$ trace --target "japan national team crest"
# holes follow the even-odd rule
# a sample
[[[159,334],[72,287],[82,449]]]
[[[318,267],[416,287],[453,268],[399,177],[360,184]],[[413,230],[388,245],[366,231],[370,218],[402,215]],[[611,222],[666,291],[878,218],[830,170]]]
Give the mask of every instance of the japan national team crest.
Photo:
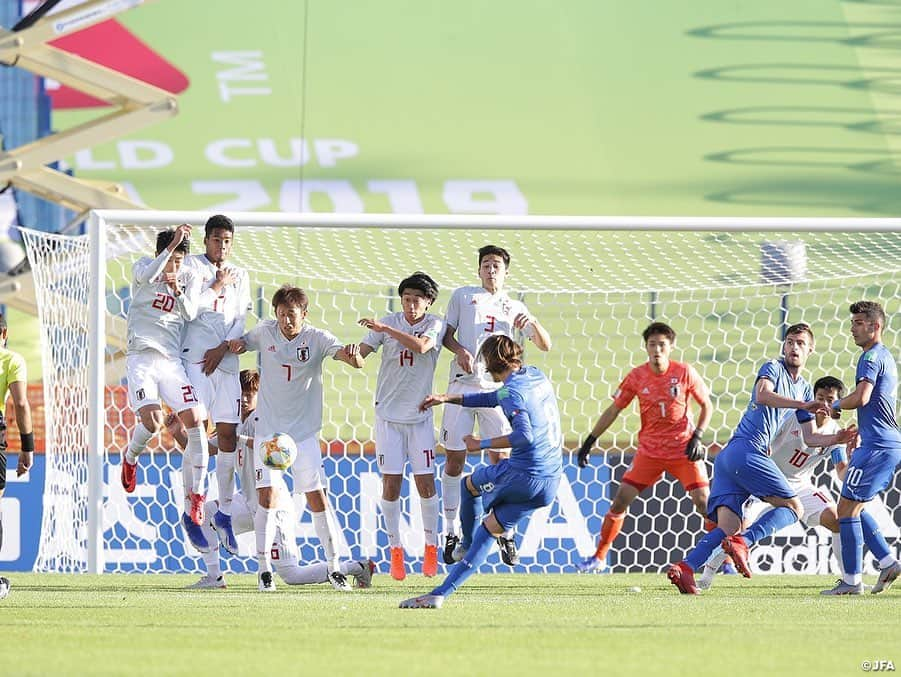
[[[677,398],[679,394],[679,386],[677,378],[671,378],[670,381],[671,384],[669,389],[670,397]]]
[[[305,362],[309,360],[309,349],[307,346],[297,347],[297,359],[301,362]]]

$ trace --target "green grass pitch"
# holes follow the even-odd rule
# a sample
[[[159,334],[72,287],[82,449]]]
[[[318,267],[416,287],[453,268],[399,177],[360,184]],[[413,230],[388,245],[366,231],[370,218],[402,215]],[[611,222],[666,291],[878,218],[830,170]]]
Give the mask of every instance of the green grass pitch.
[[[371,589],[342,595],[324,585],[299,587],[280,586],[274,595],[259,594],[254,576],[229,576],[227,590],[188,591],[183,588],[197,577],[182,575],[104,575],[12,574],[12,592],[0,605],[0,629],[6,646],[3,675],[357,674],[376,675],[496,674],[543,675],[847,675],[860,673],[862,661],[901,660],[897,644],[898,590],[854,598],[823,598],[817,593],[833,583],[823,576],[760,576],[749,580],[720,576],[712,590],[699,597],[680,596],[662,574],[566,575],[478,575],[439,610],[398,610],[400,600],[427,591],[433,583],[414,575],[399,583],[378,574]]]

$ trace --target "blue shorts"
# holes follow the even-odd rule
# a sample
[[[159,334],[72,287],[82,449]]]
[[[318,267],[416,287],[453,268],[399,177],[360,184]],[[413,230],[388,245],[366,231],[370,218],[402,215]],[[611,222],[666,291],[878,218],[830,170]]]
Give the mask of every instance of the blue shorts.
[[[862,446],[854,451],[850,458],[841,492],[841,496],[847,499],[859,502],[868,502],[885,489],[891,481],[896,467],[901,461],[901,449],[895,448],[870,448]]]
[[[716,512],[718,507],[726,507],[741,518],[743,504],[751,495],[761,498],[772,496],[788,498],[797,496],[773,460],[743,440],[731,440],[715,458],[713,475],[707,507],[709,519],[716,521]]]
[[[547,506],[554,500],[560,480],[559,476],[549,477],[534,477],[509,467],[509,462],[505,458],[496,465],[478,466],[471,475],[472,482],[481,493],[485,512],[492,511],[499,524],[506,530],[513,528],[520,520],[529,515],[536,509]]]

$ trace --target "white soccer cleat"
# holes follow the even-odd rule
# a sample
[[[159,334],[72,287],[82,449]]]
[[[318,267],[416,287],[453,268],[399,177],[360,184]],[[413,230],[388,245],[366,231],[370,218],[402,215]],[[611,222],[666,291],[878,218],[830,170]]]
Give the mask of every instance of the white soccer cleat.
[[[901,576],[901,563],[896,561],[892,565],[881,570],[876,583],[870,590],[871,594],[879,594],[889,589],[894,582]]]
[[[351,574],[355,580],[356,587],[360,589],[369,589],[372,585],[372,578],[376,570],[376,565],[372,559],[367,559],[365,560],[361,560],[357,563],[363,568],[360,574]]]
[[[10,583],[8,579],[4,577],[0,577],[0,600],[4,599],[9,595],[10,589]]]
[[[712,586],[718,569],[705,564],[702,574],[697,581],[697,587],[701,590],[709,590]]]
[[[258,588],[260,592],[275,592],[276,588],[272,572],[265,571],[258,574]]]
[[[408,609],[439,609],[443,604],[445,597],[440,595],[427,594],[422,596],[408,599],[403,601],[399,604],[399,608]]]
[[[452,558],[454,563],[459,562],[464,558],[469,548],[463,547],[462,543],[458,543],[455,547],[452,553]]]
[[[862,583],[854,584],[849,584],[840,579],[839,579],[834,588],[824,590],[820,592],[821,595],[830,596],[861,595],[864,591],[864,587]]]
[[[346,592],[351,592],[353,588],[352,588],[345,575],[339,571],[336,570],[328,573],[328,581],[335,590]]]
[[[189,589],[225,589],[227,586],[223,576],[221,575],[215,578],[207,574],[193,584],[186,586]]]

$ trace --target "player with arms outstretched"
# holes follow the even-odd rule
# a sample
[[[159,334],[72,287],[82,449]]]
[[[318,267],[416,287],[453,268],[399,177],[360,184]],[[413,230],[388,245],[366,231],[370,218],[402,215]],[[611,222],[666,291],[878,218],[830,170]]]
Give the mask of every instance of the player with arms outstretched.
[[[7,348],[8,328],[4,315],[0,314],[0,499],[2,499],[6,484],[7,462],[6,456],[7,448],[7,425],[5,419],[5,406],[7,395],[11,395],[20,439],[21,449],[19,454],[16,472],[17,476],[22,476],[33,466],[34,436],[31,409],[27,394],[27,367],[23,357]],[[8,595],[10,587],[9,580],[0,576],[0,600]],[[2,502],[0,502],[0,549],[3,542],[3,525]]]
[[[583,573],[603,569],[609,549],[620,532],[627,509],[642,490],[654,485],[666,471],[677,478],[688,493],[696,509],[702,516],[706,516],[709,480],[703,460],[702,435],[712,416],[712,405],[706,385],[692,366],[669,359],[677,338],[675,331],[664,322],[653,322],[641,333],[649,360],[631,370],[614,393],[613,402],[601,415],[579,450],[577,463],[583,468],[588,465],[591,448],[634,398],[638,398],[641,422],[638,438],[638,448],[604,518],[598,546],[594,554],[578,565],[578,570]],[[689,400],[694,400],[699,408],[695,425],[689,418]]]
[[[667,572],[668,579],[684,594],[700,594],[693,575],[708,559],[718,544],[732,557],[736,567],[746,578],[752,575],[747,560],[747,543],[739,533],[742,527],[743,504],[752,494],[773,505],[774,509],[763,514],[752,527],[766,533],[772,533],[797,521],[803,514],[803,507],[796,493],[769,454],[770,443],[787,415],[796,415],[802,424],[805,444],[809,446],[828,446],[847,443],[857,434],[855,430],[843,431],[834,435],[822,435],[813,431],[813,413],[829,411],[824,404],[814,400],[811,386],[800,374],[814,348],[814,335],[808,324],[800,323],[787,327],[782,347],[782,358],[769,360],[758,370],[750,402],[731,439],[716,457],[710,495],[708,499],[708,517],[718,525],[703,537],[685,559],[671,566]]]
[[[444,346],[455,354],[450,366],[448,394],[486,393],[499,388],[498,384],[485,377],[484,368],[475,359],[483,342],[493,335],[513,336],[517,330],[531,340],[540,351],[550,350],[551,342],[548,332],[530,313],[522,302],[511,298],[504,288],[511,257],[504,248],[488,245],[479,249],[479,275],[482,286],[464,286],[453,291],[447,310]],[[481,437],[503,436],[511,431],[502,411],[496,407],[468,408],[450,404],[444,410],[440,440],[446,451],[446,460],[441,480],[444,517],[446,535],[443,556],[446,565],[458,561],[468,543],[462,545],[455,529],[461,499],[461,478],[466,459],[465,436],[472,434],[477,420]],[[501,534],[498,540],[504,562],[512,566],[518,560],[512,534]],[[507,453],[505,449],[489,451],[489,458],[493,464]]]
[[[835,587],[821,593],[827,595],[854,595],[863,593],[862,572],[862,552],[864,542],[878,562],[880,574],[870,593],[879,594],[888,589],[901,574],[901,564],[894,557],[874,518],[863,508],[888,486],[901,459],[901,439],[896,418],[897,368],[895,358],[882,342],[882,334],[886,324],[885,313],[880,303],[860,300],[850,306],[852,339],[863,352],[857,362],[855,390],[832,404],[834,410],[857,409],[861,444],[852,454],[846,472],[837,509],[841,534],[844,575]]]
[[[215,215],[206,220],[204,240],[205,253],[186,257],[184,265],[199,279],[200,287],[197,316],[187,324],[183,345],[182,358],[187,376],[191,382],[209,420],[214,423],[217,442],[216,467],[219,501],[218,509],[212,520],[224,547],[233,554],[237,554],[237,544],[231,524],[231,498],[234,493],[236,431],[241,409],[240,404],[239,363],[238,356],[228,351],[228,341],[244,335],[246,315],[251,305],[249,279],[246,271],[226,262],[231,253],[234,234],[234,224],[226,215]]]
[[[334,527],[328,515],[328,504],[321,473],[322,459],[318,435],[322,427],[323,401],[322,375],[324,359],[331,358],[357,368],[364,366],[355,344],[343,345],[332,333],[307,325],[308,298],[303,289],[285,284],[274,293],[272,305],[276,319],[261,322],[241,338],[230,341],[230,350],[239,354],[247,350],[260,351],[261,379],[255,427],[255,455],[259,507],[254,514],[261,591],[273,586],[270,548],[276,529],[275,514],[277,493],[272,484],[272,476],[280,472],[263,465],[259,452],[260,445],[277,433],[286,433],[295,441],[298,453],[292,469],[295,492],[304,494],[311,512],[315,530],[325,552],[330,584],[338,590],[351,590],[340,568]]]
[[[241,421],[237,429],[236,466],[240,481],[240,491],[233,495],[233,525],[236,534],[254,532],[254,517],[257,506],[257,496],[254,457],[254,415],[259,385],[259,374],[253,370],[240,371],[241,396]],[[271,479],[276,496],[275,514],[276,530],[270,554],[276,572],[288,585],[303,585],[329,582],[327,564],[323,562],[301,566],[298,561],[295,528],[297,517],[293,500],[280,474]],[[219,501],[208,501],[206,505],[207,520],[202,529],[204,540],[213,546],[202,551],[207,573],[199,580],[187,587],[195,589],[225,589],[226,582],[221,572],[217,545],[221,538],[221,530],[214,528],[213,518],[219,507]],[[341,561],[341,572],[346,576],[353,576],[358,588],[370,588],[375,566],[371,560]],[[177,437],[182,429],[176,425],[172,431]],[[274,590],[272,585],[267,591]]]
[[[480,466],[464,480],[466,489],[461,509],[464,536],[471,539],[471,546],[441,584],[428,594],[406,600],[400,604],[400,608],[440,608],[447,596],[453,594],[478,568],[487,558],[495,539],[527,517],[536,509],[547,506],[554,500],[562,473],[560,417],[554,388],[542,372],[534,367],[522,365],[522,347],[508,337],[496,334],[483,342],[480,351],[486,370],[501,388],[485,393],[451,393],[428,396],[422,403],[423,409],[444,403],[452,403],[466,407],[501,407],[511,427],[511,433],[489,438],[465,437],[468,451],[511,448],[510,456],[493,465]],[[476,528],[476,521],[482,514],[480,502],[489,513]]]
[[[181,266],[187,254],[191,227],[184,224],[174,229],[165,230],[156,235],[156,258],[143,257],[134,264],[131,297],[127,318],[127,345],[126,364],[129,400],[138,417],[126,452],[121,463],[121,483],[126,492],[132,493],[136,486],[136,466],[138,457],[165,422],[161,401],[177,413],[186,430],[187,440],[183,461],[190,470],[190,481],[183,520],[186,529],[203,523],[208,455],[206,430],[202,424],[202,409],[193,387],[185,372],[180,358],[185,324],[196,317],[199,282],[192,272]]]
[[[422,572],[427,578],[437,574],[438,501],[434,476],[434,455],[435,441],[432,410],[419,410],[419,405],[430,392],[444,333],[443,319],[426,312],[438,296],[438,285],[426,273],[417,272],[401,281],[397,289],[404,309],[378,320],[363,318],[358,323],[371,331],[359,344],[359,354],[364,359],[383,345],[375,396],[376,421],[375,435],[378,466],[382,474],[382,495],[380,503],[391,555],[391,577],[402,581],[406,575],[404,552],[400,538],[400,494],[405,463],[409,460],[420,501],[425,541]]]
[[[838,520],[835,503],[828,488],[815,485],[813,475],[815,470],[825,459],[830,459],[839,478],[843,477],[847,466],[847,456],[846,445],[814,446],[805,444],[803,426],[796,416],[788,415],[770,444],[770,456],[795,492],[803,507],[803,514],[800,521],[807,527],[822,526],[833,532],[832,542],[833,551],[841,567],[841,552]],[[826,376],[817,380],[814,385],[814,399],[829,407],[844,395],[845,387],[842,381],[832,376]],[[704,571],[698,582],[698,587],[703,590],[711,587],[715,574],[726,555],[719,545],[704,567]],[[815,432],[830,435],[838,434],[841,430],[837,420],[820,410],[815,417]],[[758,541],[773,534],[763,532],[758,524],[742,534],[749,547]]]

